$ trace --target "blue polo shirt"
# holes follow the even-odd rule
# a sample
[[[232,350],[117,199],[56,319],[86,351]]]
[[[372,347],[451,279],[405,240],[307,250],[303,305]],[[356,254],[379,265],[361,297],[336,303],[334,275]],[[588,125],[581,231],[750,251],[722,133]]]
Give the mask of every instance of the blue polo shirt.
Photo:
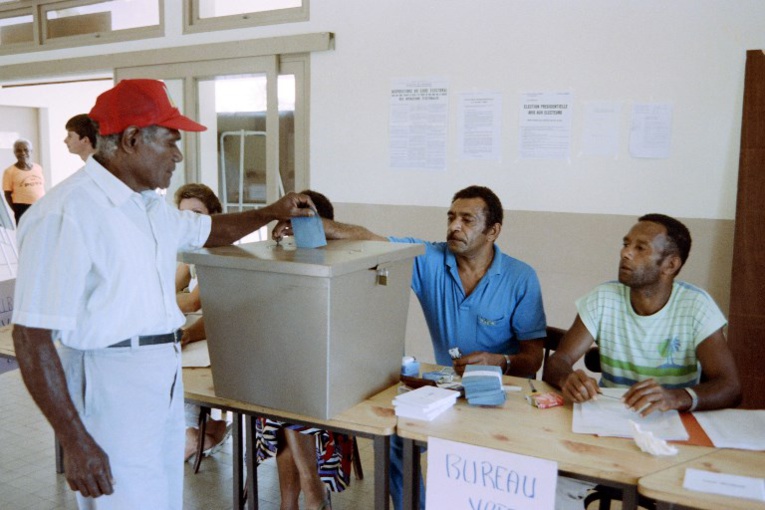
[[[425,244],[426,252],[415,258],[411,286],[419,300],[429,329],[437,364],[452,365],[447,349],[458,346],[464,355],[477,351],[505,354],[516,354],[520,348],[520,341],[537,339],[546,337],[546,323],[540,286],[535,271],[527,264],[502,253],[495,243],[493,263],[470,295],[466,297],[458,272],[456,259],[445,242],[434,243],[412,238],[389,237],[390,242]]]

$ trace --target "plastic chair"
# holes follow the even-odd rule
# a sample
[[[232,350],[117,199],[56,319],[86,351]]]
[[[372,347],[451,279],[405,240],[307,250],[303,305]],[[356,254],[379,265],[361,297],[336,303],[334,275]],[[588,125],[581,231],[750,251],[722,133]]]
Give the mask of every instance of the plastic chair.
[[[598,346],[592,346],[587,352],[584,357],[585,366],[590,372],[597,373],[601,373],[602,369],[601,368]]]

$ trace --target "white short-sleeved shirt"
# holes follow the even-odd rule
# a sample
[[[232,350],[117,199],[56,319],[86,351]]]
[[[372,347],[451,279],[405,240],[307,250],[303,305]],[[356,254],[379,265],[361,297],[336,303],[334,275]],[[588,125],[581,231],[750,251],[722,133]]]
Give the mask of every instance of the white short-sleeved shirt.
[[[19,262],[12,322],[24,326],[54,330],[52,335],[66,346],[77,349],[97,349],[136,336],[168,333],[181,326],[185,320],[176,303],[174,276],[178,251],[199,248],[206,242],[211,230],[211,217],[177,209],[168,204],[154,191],[135,192],[103,167],[93,158],[89,158],[85,167],[55,187],[27,212],[18,232]]]

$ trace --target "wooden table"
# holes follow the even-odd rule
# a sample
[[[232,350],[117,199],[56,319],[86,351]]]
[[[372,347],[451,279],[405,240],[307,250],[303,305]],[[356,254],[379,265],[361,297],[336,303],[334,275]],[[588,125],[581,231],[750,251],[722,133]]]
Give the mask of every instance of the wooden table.
[[[528,379],[504,376],[503,383],[522,387],[522,392],[506,392],[507,400],[502,407],[478,407],[468,405],[465,399],[460,399],[456,405],[431,422],[403,419],[398,419],[397,434],[404,439],[404,508],[417,509],[419,495],[417,490],[420,468],[418,444],[424,445],[430,436],[550,460],[557,461],[560,474],[617,488],[623,491],[623,506],[624,510],[637,508],[637,485],[640,478],[711,453],[713,448],[678,444],[679,454],[671,457],[654,457],[644,453],[629,439],[572,433],[572,406],[569,402],[564,406],[547,409],[540,409],[530,406],[524,397],[530,392]],[[551,391],[552,387],[535,379],[534,384],[538,391]]]
[[[257,508],[257,488],[253,417],[265,417],[280,421],[313,426],[347,434],[370,438],[374,441],[375,501],[374,508],[384,510],[389,509],[389,478],[388,473],[390,438],[395,433],[396,419],[391,401],[396,394],[398,384],[393,386],[345,411],[328,420],[317,419],[302,415],[215,396],[211,372],[209,368],[185,368],[183,373],[185,401],[199,405],[233,411],[235,417],[233,430],[234,444],[234,508],[243,508],[243,490],[244,486],[242,430],[242,416],[246,417],[246,421],[248,429],[247,440],[250,453],[247,460],[247,472],[253,474],[247,481],[248,496],[247,500],[248,508],[253,509]]]
[[[765,452],[758,452],[741,450],[719,449],[707,455],[643,477],[639,481],[638,490],[640,494],[655,500],[657,504],[657,510],[684,509],[721,510],[765,510],[765,502],[686,490],[683,485],[686,467],[722,473],[761,478],[765,478]]]
[[[6,326],[0,327],[0,357],[15,358],[15,351],[12,336],[12,325],[8,325]]]

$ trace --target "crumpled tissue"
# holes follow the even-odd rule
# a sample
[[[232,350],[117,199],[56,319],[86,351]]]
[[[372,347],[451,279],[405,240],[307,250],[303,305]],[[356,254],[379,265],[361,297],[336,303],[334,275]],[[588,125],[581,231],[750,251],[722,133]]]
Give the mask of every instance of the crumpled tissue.
[[[652,432],[642,430],[639,424],[631,420],[630,421],[633,431],[633,437],[636,444],[642,451],[655,456],[666,456],[677,455],[678,451],[676,447],[668,445],[667,441],[654,437]]]

